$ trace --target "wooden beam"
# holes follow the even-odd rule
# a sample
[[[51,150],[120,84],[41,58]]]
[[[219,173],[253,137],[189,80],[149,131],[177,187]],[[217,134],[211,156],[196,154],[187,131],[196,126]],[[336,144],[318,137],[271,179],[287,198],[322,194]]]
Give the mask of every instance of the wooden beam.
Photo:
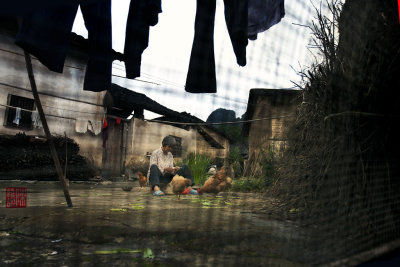
[[[68,207],[72,207],[72,203],[68,189],[67,183],[62,171],[62,169],[58,157],[52,137],[50,133],[49,129],[43,109],[40,100],[35,81],[30,55],[25,51],[24,52],[25,60],[29,78],[32,91],[38,110],[39,115],[41,120],[44,131],[49,142],[50,149],[55,165],[58,176],[62,186],[67,203]]]

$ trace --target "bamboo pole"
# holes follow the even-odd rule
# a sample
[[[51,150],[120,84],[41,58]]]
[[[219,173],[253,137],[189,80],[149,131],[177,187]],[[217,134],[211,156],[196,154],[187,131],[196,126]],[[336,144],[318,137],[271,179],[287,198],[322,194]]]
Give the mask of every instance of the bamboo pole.
[[[37,106],[39,115],[42,122],[42,125],[49,143],[50,148],[51,152],[55,165],[58,176],[62,186],[67,203],[68,207],[72,207],[72,203],[68,189],[67,183],[63,174],[61,166],[58,157],[49,129],[42,106],[40,100],[35,81],[30,55],[25,51],[24,52],[25,60],[31,87],[35,102]]]

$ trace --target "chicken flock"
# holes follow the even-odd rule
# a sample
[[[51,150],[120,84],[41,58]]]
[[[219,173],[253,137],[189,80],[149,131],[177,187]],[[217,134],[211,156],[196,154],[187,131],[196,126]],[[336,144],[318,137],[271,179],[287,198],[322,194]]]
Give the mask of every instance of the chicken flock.
[[[222,168],[215,173],[215,174],[208,178],[204,184],[198,191],[199,194],[206,193],[212,193],[217,194],[222,191],[223,191],[232,187],[232,180],[231,178],[227,176],[226,169],[227,168],[223,167]]]
[[[221,169],[217,171],[214,175],[210,176],[203,185],[203,186],[198,189],[198,194],[206,193],[210,193],[217,194],[222,191],[223,191],[232,187],[232,179],[227,175],[227,171],[225,167],[221,167]],[[179,175],[175,175],[165,190],[167,194],[173,194],[177,195],[179,200],[182,193],[188,186],[192,185],[192,181]],[[139,184],[141,188],[142,188],[148,185],[148,181],[146,176],[144,176],[139,170],[138,174],[139,178]]]

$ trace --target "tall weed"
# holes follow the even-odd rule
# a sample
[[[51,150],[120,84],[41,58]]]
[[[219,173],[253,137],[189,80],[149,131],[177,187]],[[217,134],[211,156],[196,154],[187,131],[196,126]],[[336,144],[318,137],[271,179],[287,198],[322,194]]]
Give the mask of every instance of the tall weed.
[[[266,186],[270,186],[273,184],[277,170],[277,158],[275,154],[275,152],[272,146],[268,146],[268,150],[261,149],[260,154],[261,152],[261,158],[260,162],[262,170],[262,178],[264,181],[264,185]]]
[[[190,153],[184,160],[185,164],[187,164],[191,171],[194,179],[195,184],[200,185],[198,184],[203,184],[206,180],[208,176],[207,175],[208,167],[212,160],[211,158],[205,155],[201,154]]]

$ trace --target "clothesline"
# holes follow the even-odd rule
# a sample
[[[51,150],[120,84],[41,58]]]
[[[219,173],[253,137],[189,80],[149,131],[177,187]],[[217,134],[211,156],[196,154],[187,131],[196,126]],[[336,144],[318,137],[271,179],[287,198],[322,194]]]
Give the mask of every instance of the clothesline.
[[[253,122],[268,120],[286,118],[291,117],[295,117],[295,115],[288,115],[286,116],[277,116],[261,118],[254,119],[248,120],[233,121],[227,122],[219,122],[211,123],[207,122],[197,123],[186,122],[188,123],[183,122],[179,122],[169,121],[150,119],[144,119],[144,121],[151,122],[180,125],[196,126],[209,125],[218,125],[237,124]],[[78,119],[76,118],[64,117],[56,115],[48,114],[46,114],[46,116],[50,116],[67,119],[76,120]],[[0,104],[0,106],[2,106],[16,109],[18,107]],[[107,115],[107,117],[112,118],[120,118],[112,115]],[[20,109],[29,112],[34,112],[31,110],[24,109]],[[126,121],[130,121],[130,120],[122,118],[119,119]],[[94,113],[92,114],[96,114],[98,113]]]
[[[77,120],[79,118],[65,117],[57,115],[54,115],[46,113],[45,115],[48,116],[61,118],[73,120]],[[130,121],[130,120],[112,115],[107,114],[107,118],[119,119],[123,121]],[[106,113],[105,112],[95,113],[84,112],[71,110],[69,110],[67,111],[86,113],[100,115],[103,117]],[[2,104],[0,104],[0,106],[2,106],[15,109],[20,107],[18,107]],[[21,110],[29,112],[35,112],[35,110],[29,110],[21,108],[20,108]],[[46,106],[46,107],[63,110],[63,109],[53,107],[49,106]],[[135,114],[130,114],[133,115]],[[44,104],[43,106],[45,106]],[[64,110],[66,110],[65,108]]]
[[[184,88],[185,86],[181,84],[176,83],[166,80],[163,81],[163,79],[155,77],[156,78],[152,78],[151,75],[144,73],[144,76],[149,76],[148,79],[153,79],[157,81],[157,78],[160,82],[160,83],[141,80],[136,78],[133,80],[145,83],[157,85],[157,86],[162,85],[169,85],[174,86],[178,88]],[[0,48],[0,51],[8,52],[16,55],[24,57],[22,54],[4,49]],[[232,102],[243,103],[245,103],[237,100],[239,99],[229,98],[225,96],[224,99]],[[30,90],[3,83],[0,83],[0,85],[4,85],[12,87],[18,89],[22,89],[27,91],[31,91]],[[66,67],[80,70],[84,70],[84,68],[82,67],[78,67],[67,65],[63,65]],[[169,93],[175,93],[175,91],[169,90],[165,88],[164,87],[163,91]],[[129,79],[128,78],[118,75],[113,74],[112,76],[125,79]],[[220,97],[217,95],[211,95],[211,97],[218,98]],[[114,67],[113,68],[118,70],[122,71],[124,70]],[[114,62],[117,66],[123,67],[123,66]],[[55,95],[51,95],[55,97],[64,98]],[[71,99],[70,99],[72,101],[76,101]],[[46,94],[44,93],[39,93],[42,94]],[[81,101],[75,100],[79,102]],[[95,104],[93,105],[97,105],[99,104]]]
[[[101,133],[103,124],[105,123],[106,113],[102,114],[102,119],[97,121],[95,120],[93,121],[88,118],[73,118],[56,115],[44,113],[45,116],[55,117],[59,118],[72,120],[75,121],[75,131],[79,133],[85,133],[89,131],[97,135]],[[0,106],[4,106],[4,107],[16,109],[15,119],[14,117],[13,123],[19,125],[19,121],[21,117],[19,112],[24,111],[31,112],[32,123],[34,127],[38,129],[43,127],[41,121],[39,117],[38,111],[34,110],[29,110],[22,108],[8,105],[0,104]],[[111,115],[107,115],[107,118],[113,118],[117,119],[118,125],[120,121],[128,121],[128,120],[117,117]]]
[[[25,109],[18,107],[8,105],[0,104],[0,106],[4,106],[4,107],[16,109],[19,108],[22,110],[20,111],[35,112],[35,110],[31,110]],[[48,116],[60,118],[72,120],[76,120],[75,118],[67,117],[56,115],[46,113],[45,115]]]
[[[155,76],[147,73],[141,72],[141,76],[145,78],[154,80],[155,81],[161,85],[167,85],[174,86],[178,88],[184,88],[185,84],[181,84],[161,78]],[[122,64],[114,60],[113,65],[116,65],[112,67],[116,69],[125,72],[125,66]],[[117,67],[121,67],[119,68]]]
[[[100,107],[103,107],[103,105],[89,102],[76,99],[69,98],[55,95],[53,94],[42,92],[39,93],[39,94],[53,97],[76,102],[92,105]],[[5,83],[1,83],[0,81],[0,85],[7,86],[12,88],[29,92],[32,90],[24,88],[17,86]]]
[[[23,57],[24,57],[24,55],[20,53],[12,51],[5,49],[0,48],[0,51],[6,52],[17,55]],[[85,67],[81,67],[73,66],[65,64],[64,65],[65,67],[75,69],[84,71],[85,69]],[[145,83],[151,84],[160,85],[160,84],[154,82],[142,80],[137,78],[134,79],[133,80]],[[113,74],[112,75],[112,76],[120,78],[128,79],[125,77]],[[32,57],[32,58],[38,61],[40,60],[38,59],[33,56]],[[113,67],[114,68],[121,71],[123,70]],[[129,79],[130,80],[132,80],[133,79]]]
[[[284,118],[291,117],[295,117],[295,115],[288,115],[286,116],[278,116],[262,118],[247,120],[236,121],[226,122],[220,122],[210,123],[206,122],[200,123],[192,123],[178,122],[159,120],[149,119],[145,119],[145,121],[152,122],[156,122],[169,124],[188,125],[186,126],[194,125],[192,126],[213,125],[220,125],[233,124],[237,124],[253,122],[268,120]]]
[[[96,106],[103,107],[103,105],[98,104],[80,100],[70,98],[62,97],[57,95],[41,92],[39,94],[45,95],[49,96],[66,100],[71,101],[87,104]],[[0,81],[0,85],[2,85],[10,87],[15,89],[22,90],[27,92],[31,92],[31,90],[13,85],[5,83],[1,83]],[[225,99],[238,102],[240,102],[235,99],[232,99],[225,97]],[[168,93],[172,93],[174,92],[167,90],[169,89],[164,89],[164,92]],[[218,96],[217,95],[213,95],[210,97],[218,98]],[[81,111],[76,111],[79,112]]]

